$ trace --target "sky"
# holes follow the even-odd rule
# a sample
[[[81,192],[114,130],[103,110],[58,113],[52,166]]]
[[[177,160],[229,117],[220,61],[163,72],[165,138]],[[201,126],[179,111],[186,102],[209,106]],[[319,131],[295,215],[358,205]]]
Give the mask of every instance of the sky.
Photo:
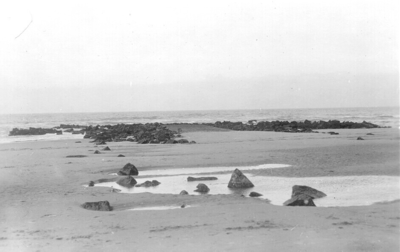
[[[398,1],[343,0],[331,1],[270,1],[177,1],[3,1],[0,5],[0,113],[43,113],[195,110],[354,107],[372,107],[399,106],[399,6]]]

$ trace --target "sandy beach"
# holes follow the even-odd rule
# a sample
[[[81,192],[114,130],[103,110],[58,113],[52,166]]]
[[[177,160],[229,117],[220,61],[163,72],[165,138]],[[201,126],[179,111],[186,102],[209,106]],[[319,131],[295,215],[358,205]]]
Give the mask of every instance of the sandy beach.
[[[98,155],[92,153],[105,146],[96,146],[87,139],[78,140],[38,141],[0,144],[0,190],[2,201],[0,209],[0,251],[243,251],[400,251],[400,201],[381,202],[372,205],[343,207],[288,207],[269,204],[269,200],[229,195],[190,195],[145,193],[131,194],[117,193],[106,187],[84,187],[88,182],[113,177],[108,174],[118,171],[128,162],[134,164],[140,171],[163,169],[227,166],[238,168],[245,166],[267,164],[287,164],[291,167],[244,172],[259,176],[274,177],[278,180],[283,177],[299,178],[349,176],[389,176],[399,179],[400,173],[399,162],[399,129],[350,129],[335,130],[339,135],[323,134],[332,130],[321,130],[317,133],[294,133],[231,131],[203,126],[184,126],[182,136],[195,144],[158,145],[154,144],[140,145],[129,142],[116,142],[106,143],[112,150]],[[106,212],[85,210],[80,205],[84,203],[108,200],[114,211]],[[179,206],[175,209],[154,211],[150,210],[134,211],[129,209],[156,206]],[[68,155],[86,155],[82,158],[67,158]],[[291,186],[287,190],[287,199],[291,194]],[[361,141],[355,140],[360,136],[366,140]],[[269,192],[259,192],[268,196]],[[179,208],[183,203],[187,208]],[[126,157],[117,157],[120,153]]]

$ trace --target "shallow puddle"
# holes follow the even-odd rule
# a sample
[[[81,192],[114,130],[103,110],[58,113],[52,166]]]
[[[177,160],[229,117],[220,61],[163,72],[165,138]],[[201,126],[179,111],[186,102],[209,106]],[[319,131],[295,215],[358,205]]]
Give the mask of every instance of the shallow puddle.
[[[157,211],[162,210],[168,210],[183,209],[188,208],[193,206],[187,205],[183,205],[185,206],[159,206],[147,207],[143,207],[128,209],[130,211],[138,211],[153,210]]]
[[[175,175],[179,175],[200,174],[208,174],[215,173],[232,172],[235,168],[239,168],[241,171],[250,170],[270,169],[285,168],[289,167],[292,165],[282,164],[262,164],[264,165],[251,166],[229,167],[208,167],[186,168],[165,169],[155,170],[139,170],[140,176],[152,176]],[[118,173],[111,173],[110,175],[116,176]]]
[[[99,183],[94,186],[110,187],[121,190],[121,193],[139,193],[148,192],[158,194],[179,194],[182,190],[186,190],[190,195],[200,195],[194,191],[199,183],[205,183],[210,189],[209,194],[235,194],[248,196],[250,192],[254,191],[262,194],[261,199],[268,199],[273,205],[281,205],[291,197],[292,189],[292,185],[304,185],[312,187],[325,193],[328,196],[314,201],[316,205],[322,207],[345,206],[356,206],[369,205],[379,202],[392,201],[400,198],[400,178],[393,176],[351,176],[329,177],[316,177],[296,178],[259,176],[244,172],[247,177],[251,180],[255,187],[247,189],[231,189],[227,187],[231,174],[220,174],[226,171],[232,172],[236,167],[215,167],[211,168],[176,169],[170,170],[163,170],[160,175],[154,175],[150,178],[142,178],[142,176],[149,176],[150,174],[140,171],[141,176],[135,177],[139,184],[152,179],[158,180],[161,184],[154,187],[134,187],[129,189],[121,186],[114,182]],[[187,174],[201,174],[204,173],[211,173],[219,180],[207,181],[199,181],[187,182]],[[243,171],[254,169],[266,169],[267,165],[259,166],[237,167]],[[281,167],[288,167],[288,165],[281,165]],[[273,168],[278,168],[275,164]],[[181,173],[177,173],[178,169]]]

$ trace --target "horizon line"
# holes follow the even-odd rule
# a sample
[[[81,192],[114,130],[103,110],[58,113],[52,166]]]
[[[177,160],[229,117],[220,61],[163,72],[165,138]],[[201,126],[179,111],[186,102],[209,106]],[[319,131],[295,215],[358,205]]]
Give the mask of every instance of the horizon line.
[[[37,112],[31,113],[27,112],[15,113],[0,113],[0,115],[32,115],[39,114],[37,115],[50,114],[80,114],[103,113],[140,113],[153,112],[151,113],[158,112],[177,112],[212,111],[233,111],[266,110],[285,110],[308,109],[349,109],[372,108],[396,108],[400,109],[399,105],[395,106],[382,106],[366,107],[360,106],[362,107],[324,107],[304,108],[306,107],[298,108],[263,108],[241,109],[205,109],[183,110],[154,110],[142,111],[144,110],[138,111],[99,111],[77,112]]]

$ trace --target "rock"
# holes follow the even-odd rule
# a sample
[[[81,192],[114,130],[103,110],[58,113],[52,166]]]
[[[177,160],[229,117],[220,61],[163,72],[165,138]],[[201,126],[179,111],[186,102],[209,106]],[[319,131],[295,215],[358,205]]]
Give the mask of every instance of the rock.
[[[208,186],[202,183],[201,183],[197,185],[197,189],[193,191],[201,193],[205,193],[209,192],[210,189],[207,187]]]
[[[118,171],[117,175],[118,174],[120,176],[137,176],[139,173],[137,169],[133,164],[129,163],[128,163],[121,169],[123,170]]]
[[[81,141],[77,141],[74,143],[81,143]]]
[[[184,204],[180,206],[182,207],[180,208],[185,208],[187,206]]]
[[[300,195],[293,196],[292,198],[287,201],[283,203],[283,205],[288,206],[316,206],[313,201],[313,198],[308,195],[304,194],[300,194]]]
[[[62,135],[63,134],[62,131],[56,131],[56,135]]]
[[[95,183],[93,182],[95,181],[90,181],[88,184],[89,187],[93,187]]]
[[[101,154],[99,150],[97,150],[93,153],[96,154]]]
[[[85,155],[69,155],[65,157],[69,158],[79,158],[88,157]]]
[[[190,144],[196,144],[196,142],[194,141],[190,141]]]
[[[120,154],[116,157],[126,157],[124,155]]]
[[[104,141],[95,141],[96,143],[96,145],[104,145],[107,143]]]
[[[124,187],[130,188],[134,187],[137,183],[137,182],[133,177],[129,176],[124,178],[119,179],[116,183]]]
[[[372,133],[368,133],[365,135],[375,135]]]
[[[102,149],[105,151],[111,151],[111,149],[107,146],[104,148]]]
[[[263,195],[261,194],[256,192],[252,192],[248,195],[251,197],[259,197]]]
[[[174,144],[178,143],[176,140],[170,139],[164,142],[167,144]]]
[[[161,183],[156,180],[152,180],[154,181],[145,181],[145,182],[141,184],[137,184],[135,187],[151,187],[156,186],[160,184]]]
[[[322,198],[327,196],[326,194],[313,188],[307,186],[295,185],[292,188],[292,197],[303,194],[313,198],[314,199]]]
[[[253,183],[238,169],[235,169],[232,174],[231,178],[228,184],[228,188],[249,188],[254,187]]]
[[[112,207],[110,205],[108,201],[101,201],[97,202],[87,202],[81,205],[84,209],[90,210],[101,211],[112,211]]]
[[[192,177],[189,176],[187,179],[187,181],[201,181],[214,180],[218,180],[218,178],[216,177]]]
[[[358,137],[357,140],[365,140],[361,137]]]
[[[177,141],[179,142],[177,143],[183,144],[187,144],[190,142],[186,139],[181,139]]]
[[[184,190],[183,190],[178,194],[181,195],[188,195],[188,192]]]

